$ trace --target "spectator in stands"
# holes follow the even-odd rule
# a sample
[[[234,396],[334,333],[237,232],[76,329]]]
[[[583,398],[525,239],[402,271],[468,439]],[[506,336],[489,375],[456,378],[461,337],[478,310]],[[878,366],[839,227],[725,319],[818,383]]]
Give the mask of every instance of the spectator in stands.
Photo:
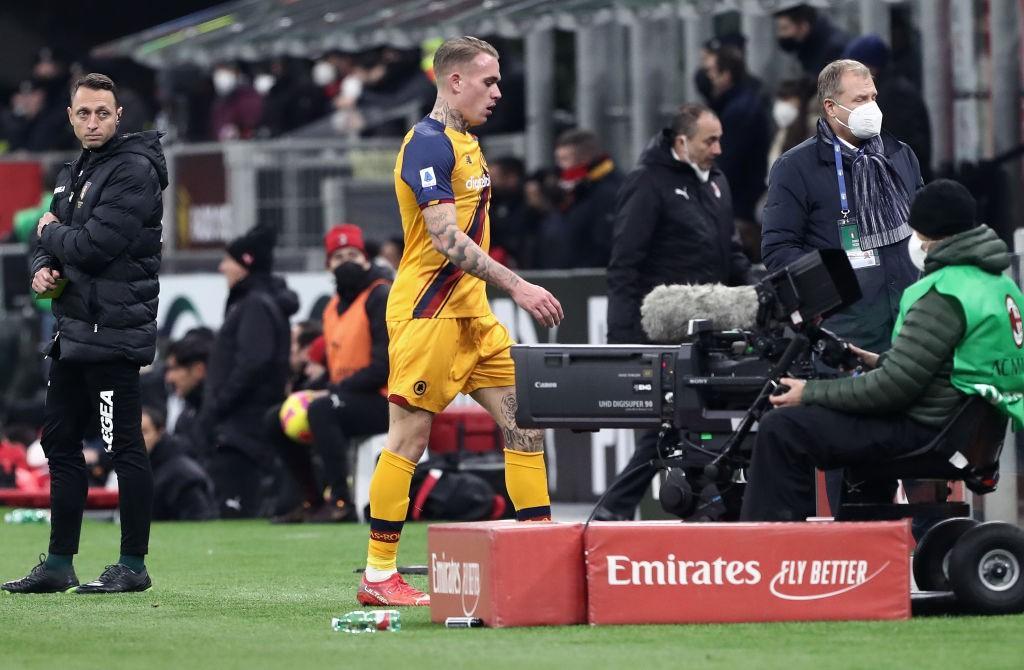
[[[525,179],[523,187],[525,208],[523,228],[521,234],[518,262],[522,268],[547,268],[546,260],[554,250],[545,249],[545,232],[558,230],[560,219],[557,204],[562,198],[557,171],[551,168],[536,170]]]
[[[204,419],[211,428],[214,451],[210,473],[214,480],[221,517],[235,518],[268,515],[273,503],[267,494],[275,475],[275,455],[265,439],[263,419],[270,408],[283,400],[289,370],[290,330],[287,319],[298,310],[298,299],[281,278],[271,274],[276,231],[268,227],[258,226],[228,244],[218,270],[226,277],[229,289],[224,322],[213,344],[207,374],[203,409]]]
[[[616,195],[623,180],[610,156],[604,151],[596,134],[583,128],[564,131],[557,139],[555,149],[555,163],[560,171],[559,184],[561,192],[558,220],[548,220],[557,227],[543,231],[544,243],[544,268],[583,268],[606,267],[610,256]]]
[[[649,344],[640,324],[640,305],[645,295],[658,284],[711,283],[738,285],[750,283],[750,262],[742,250],[734,228],[730,190],[727,179],[714,163],[721,150],[722,126],[712,109],[700,104],[682,105],[671,125],[654,138],[640,159],[640,166],[628,175],[618,196],[612,257],[608,272],[608,342],[615,344]],[[596,516],[604,520],[631,519],[657,468],[643,466],[657,457],[658,429],[637,431],[637,450],[622,472],[630,471],[627,481],[617,483]]]
[[[210,463],[212,456],[212,446],[208,439],[208,429],[202,424],[201,416],[208,362],[213,345],[214,333],[208,329],[202,328],[190,331],[169,345],[165,358],[164,379],[181,405],[181,409],[170,431],[180,440],[186,453],[205,467]]]
[[[259,127],[262,114],[262,98],[249,83],[240,66],[236,63],[222,63],[214,69],[212,76],[216,97],[211,111],[210,128],[211,139],[218,141],[252,138]]]
[[[11,110],[5,121],[7,139],[11,152],[20,150],[39,152],[46,151],[67,150],[75,147],[74,136],[70,129],[66,110],[67,92],[62,90],[59,98],[55,98],[49,86],[38,80],[30,80],[22,83],[18,91],[11,99]]]
[[[509,156],[505,156],[489,162],[489,173],[491,181],[490,217],[491,225],[491,253],[500,249],[505,256],[504,264],[514,267],[522,267],[520,260],[524,246],[528,241],[524,233],[525,219],[527,215],[524,191],[525,167],[521,159]]]
[[[851,38],[847,33],[831,23],[828,18],[818,13],[816,9],[806,4],[800,3],[774,13],[775,31],[778,44],[783,51],[794,54],[800,62],[806,75],[814,78],[829,63],[839,58]]]
[[[385,433],[388,428],[387,380],[388,376],[388,332],[385,317],[391,279],[366,256],[361,228],[346,223],[330,229],[324,239],[328,270],[335,276],[336,293],[323,312],[324,336],[330,385],[309,404],[308,414],[314,449],[323,464],[326,482],[330,492],[327,500],[318,488],[310,488],[313,453],[293,444],[286,455],[286,462],[295,477],[306,489],[305,511],[296,510],[289,520],[303,520],[313,522],[341,522],[358,520],[349,483],[349,445],[353,437]]]
[[[772,110],[772,114],[776,129],[769,151],[766,168],[770,169],[780,155],[799,144],[814,134],[815,125],[818,115],[812,103],[815,93],[814,83],[806,79],[793,79],[780,82],[776,89]],[[760,206],[754,213],[760,218]]]
[[[329,50],[313,65],[312,76],[314,83],[322,88],[325,97],[329,100],[333,100],[342,90],[344,81],[355,71],[357,63],[356,55],[338,50]]]
[[[843,57],[861,62],[871,71],[878,94],[877,102],[884,115],[886,130],[905,143],[913,150],[919,161],[923,180],[927,183],[931,178],[931,136],[928,109],[918,89],[912,82],[895,71],[890,65],[891,49],[878,35],[871,34],[856,38],[846,48]]]
[[[715,163],[727,179],[732,195],[732,205],[737,227],[746,253],[751,259],[760,260],[760,230],[754,215],[755,205],[766,190],[767,157],[772,137],[772,122],[760,82],[748,75],[742,52],[734,46],[720,46],[710,52],[707,61],[707,73],[712,86],[711,108],[719,118],[722,127],[721,154],[715,159]]]
[[[326,116],[329,111],[329,102],[321,87],[310,78],[308,67],[304,61],[286,56],[274,58],[270,66],[270,73],[274,79],[274,83],[265,96],[262,109],[261,132],[272,138],[300,128]],[[322,65],[333,69],[332,64],[320,62],[313,69]]]
[[[154,477],[153,519],[157,521],[197,521],[217,518],[217,505],[212,481],[200,465],[188,455],[176,437],[165,432],[165,415],[160,409],[150,406],[145,406],[142,413],[141,429]]]
[[[396,272],[404,252],[404,240],[400,235],[386,239],[381,245],[380,251],[377,258],[386,261]]]

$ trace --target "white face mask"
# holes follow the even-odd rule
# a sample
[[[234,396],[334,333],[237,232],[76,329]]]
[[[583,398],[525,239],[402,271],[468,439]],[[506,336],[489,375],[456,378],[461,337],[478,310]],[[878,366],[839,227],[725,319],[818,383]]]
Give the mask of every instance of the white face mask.
[[[336,69],[330,62],[324,61],[319,61],[312,67],[312,78],[314,83],[318,86],[324,87],[335,81],[336,77]]]
[[[230,94],[237,87],[238,79],[237,74],[230,70],[218,69],[213,74],[213,80],[214,88],[217,94],[223,96]]]
[[[256,76],[253,82],[254,89],[261,95],[266,95],[273,87],[276,82],[275,77],[270,74],[264,73]]]
[[[857,137],[861,139],[869,139],[880,134],[883,118],[883,114],[876,102],[872,101],[851,110],[834,101],[837,107],[850,112],[849,125],[845,124],[836,117],[836,121],[847,128]]]
[[[919,238],[916,233],[912,233],[907,239],[909,257],[912,263],[919,271],[924,272],[925,266],[925,260],[927,253],[923,247],[924,241]]]
[[[790,102],[779,100],[775,100],[773,108],[773,118],[778,128],[787,128],[795,121],[799,115],[799,110],[797,106]]]

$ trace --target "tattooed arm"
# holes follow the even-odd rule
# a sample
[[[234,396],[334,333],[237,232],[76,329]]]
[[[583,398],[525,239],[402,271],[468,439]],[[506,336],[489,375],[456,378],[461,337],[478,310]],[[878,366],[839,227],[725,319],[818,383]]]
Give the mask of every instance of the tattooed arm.
[[[554,296],[541,287],[525,281],[511,270],[494,260],[457,225],[456,208],[453,203],[439,203],[426,207],[423,211],[424,220],[434,248],[465,272],[507,292],[517,304],[525,309],[541,324],[550,327],[557,325],[563,317],[562,308]]]

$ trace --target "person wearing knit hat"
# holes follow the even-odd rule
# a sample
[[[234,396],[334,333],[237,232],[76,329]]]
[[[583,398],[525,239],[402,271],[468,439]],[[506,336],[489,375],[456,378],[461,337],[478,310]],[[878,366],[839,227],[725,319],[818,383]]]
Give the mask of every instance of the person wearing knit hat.
[[[334,252],[345,247],[352,247],[366,254],[366,248],[362,230],[359,226],[349,223],[334,225],[325,235],[324,240],[324,245],[328,264]]]
[[[1024,378],[1008,362],[1021,360],[1024,332],[1021,314],[1024,297],[1015,283],[1003,274],[1011,262],[1006,244],[987,226],[976,222],[976,201],[964,186],[950,180],[938,180],[919,190],[910,209],[910,253],[924,275],[904,291],[893,333],[893,345],[885,357],[850,346],[868,371],[858,376],[826,380],[781,379],[787,391],[770,399],[775,408],[761,419],[740,518],[750,521],[801,520],[815,513],[813,468],[865,467],[882,460],[890,460],[929,444],[971,396],[981,396],[1012,422],[1015,430],[1024,429]],[[869,487],[891,501],[896,481]]]
[[[273,450],[266,437],[263,419],[272,406],[283,401],[290,371],[291,335],[289,317],[298,311],[298,297],[281,278],[272,274],[275,229],[268,226],[257,226],[228,244],[218,270],[225,276],[229,289],[223,323],[215,338],[208,363],[203,413],[209,420],[215,442],[209,470],[214,482],[221,518],[242,518],[269,515],[274,499],[264,487],[264,481],[275,476]]]
[[[327,389],[317,392],[307,411],[313,441],[312,448],[302,444],[285,445],[275,440],[285,450],[281,456],[305,497],[299,506],[275,518],[278,523],[310,522],[314,523],[353,522],[360,520],[349,482],[349,447],[354,437],[385,433],[388,425],[387,381],[389,369],[386,312],[391,279],[390,270],[373,263],[367,254],[364,236],[360,227],[347,223],[334,226],[323,236],[327,270],[334,276],[336,292],[323,311],[323,343],[329,380]],[[314,454],[320,456],[326,487],[317,486],[314,470]]]
[[[248,273],[252,272],[270,274],[273,264],[273,252],[276,239],[276,230],[269,226],[258,225],[241,236],[229,242],[225,249],[226,255]]]

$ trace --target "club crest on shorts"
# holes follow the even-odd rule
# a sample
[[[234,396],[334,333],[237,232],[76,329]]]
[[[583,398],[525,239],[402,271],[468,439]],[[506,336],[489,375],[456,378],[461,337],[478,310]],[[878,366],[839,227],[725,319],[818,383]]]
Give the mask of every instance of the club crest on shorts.
[[[415,383],[413,387],[414,393],[418,396],[423,396],[427,389],[427,382],[420,380]]]

